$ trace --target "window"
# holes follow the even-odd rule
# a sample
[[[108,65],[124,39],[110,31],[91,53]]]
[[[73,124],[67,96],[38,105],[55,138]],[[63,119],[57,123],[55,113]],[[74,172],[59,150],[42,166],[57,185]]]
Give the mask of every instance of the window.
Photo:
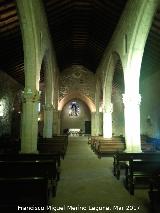
[[[78,103],[76,101],[72,101],[69,106],[69,116],[70,116],[74,117],[79,116],[80,112],[80,109]]]

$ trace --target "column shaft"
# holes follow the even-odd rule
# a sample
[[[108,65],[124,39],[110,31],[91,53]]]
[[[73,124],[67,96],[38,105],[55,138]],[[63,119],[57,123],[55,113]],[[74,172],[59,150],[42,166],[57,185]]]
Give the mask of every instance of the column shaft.
[[[39,92],[37,91],[32,92],[34,91],[28,90],[30,91],[24,91],[23,96],[23,103],[22,122],[22,127],[21,132],[22,130],[21,139],[21,152],[24,153],[33,153],[37,152],[37,142],[38,124],[38,110],[39,96]]]
[[[51,138],[53,133],[52,134],[53,126],[53,105],[49,104],[47,105],[45,105],[44,108],[44,121],[43,136],[45,138]]]
[[[113,107],[112,103],[109,103],[105,108],[104,106],[103,117],[103,137],[106,138],[112,138],[112,117]]]
[[[91,134],[92,136],[96,136],[95,129],[95,112],[91,112]]]
[[[140,109],[139,105],[140,105],[141,98],[140,94],[129,95],[123,94],[124,109],[125,123],[125,134],[126,148],[126,152],[141,152],[141,147],[140,130]]]
[[[59,114],[60,112],[59,111],[55,109],[53,112],[53,134],[58,135],[56,134],[60,134],[60,118]]]

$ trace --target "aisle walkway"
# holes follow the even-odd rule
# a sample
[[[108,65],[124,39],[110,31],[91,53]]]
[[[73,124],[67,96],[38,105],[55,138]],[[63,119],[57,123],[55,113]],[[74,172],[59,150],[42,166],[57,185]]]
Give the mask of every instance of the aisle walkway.
[[[126,190],[123,185],[122,180],[118,181],[113,175],[112,170],[113,159],[114,158],[110,157],[99,159],[97,157],[92,151],[87,143],[87,137],[73,137],[69,139],[68,149],[64,160],[61,166],[61,178],[57,188],[57,193],[56,197],[52,201],[52,205],[57,207],[61,207],[58,212],[69,212],[73,213],[78,212],[113,212],[134,212],[147,213],[149,212],[148,208],[149,202],[148,195],[146,190],[136,190],[135,196],[131,196]],[[55,212],[54,208],[51,212]]]

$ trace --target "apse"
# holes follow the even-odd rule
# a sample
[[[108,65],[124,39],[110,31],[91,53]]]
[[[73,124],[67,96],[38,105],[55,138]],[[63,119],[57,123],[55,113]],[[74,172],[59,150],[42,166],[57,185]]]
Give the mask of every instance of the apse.
[[[87,105],[82,101],[78,99],[72,99],[63,107],[61,115],[61,133],[64,133],[66,129],[78,129],[82,131],[82,132],[87,134],[88,133],[90,132],[91,124],[91,114],[89,109]]]

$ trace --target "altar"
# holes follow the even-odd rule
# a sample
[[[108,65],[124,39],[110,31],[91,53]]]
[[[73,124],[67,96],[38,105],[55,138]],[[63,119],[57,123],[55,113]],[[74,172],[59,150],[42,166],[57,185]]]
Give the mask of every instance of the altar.
[[[82,133],[81,129],[77,128],[73,129],[74,128],[70,128],[69,131],[69,135],[72,136],[78,136],[82,134]]]

